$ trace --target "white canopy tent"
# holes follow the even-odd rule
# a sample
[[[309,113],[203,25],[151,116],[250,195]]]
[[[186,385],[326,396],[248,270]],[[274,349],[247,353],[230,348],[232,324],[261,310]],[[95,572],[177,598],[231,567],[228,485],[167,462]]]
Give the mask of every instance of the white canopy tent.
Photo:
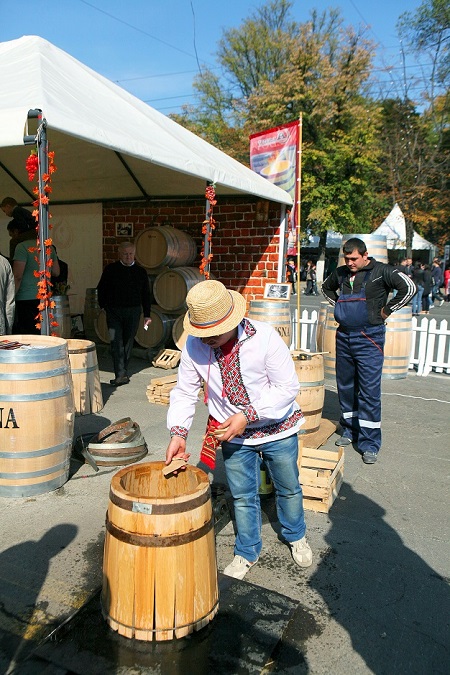
[[[383,223],[371,234],[387,236],[387,248],[390,250],[406,250],[406,228],[404,216],[397,202]],[[412,243],[412,250],[432,250],[436,247],[414,231]]]
[[[285,205],[293,204],[289,194],[114,84],[44,39],[33,35],[0,44],[0,196],[12,195],[20,202],[29,203],[33,197],[26,176],[25,161],[30,151],[23,141],[29,109],[40,109],[47,123],[47,135],[58,171],[54,181],[53,205],[102,201],[148,199],[159,197],[203,196],[207,180],[215,183],[217,195],[250,194]]]

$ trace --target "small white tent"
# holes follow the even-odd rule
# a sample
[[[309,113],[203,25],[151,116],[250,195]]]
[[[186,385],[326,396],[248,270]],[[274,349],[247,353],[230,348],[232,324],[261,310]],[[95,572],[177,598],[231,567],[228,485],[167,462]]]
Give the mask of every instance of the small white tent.
[[[406,228],[404,215],[397,203],[383,222],[372,234],[386,236],[387,240],[387,248],[390,250],[406,250]],[[434,245],[423,238],[418,233],[414,232],[412,243],[412,250],[431,250],[435,248]]]
[[[217,194],[249,194],[286,205],[293,203],[289,194],[157,111],[40,37],[27,36],[0,44],[0,196],[12,195],[19,201],[30,202],[33,198],[26,176],[25,161],[30,151],[23,141],[29,109],[40,109],[47,123],[47,135],[58,171],[51,204],[103,201],[147,199],[158,197],[204,196],[206,180],[215,182]]]

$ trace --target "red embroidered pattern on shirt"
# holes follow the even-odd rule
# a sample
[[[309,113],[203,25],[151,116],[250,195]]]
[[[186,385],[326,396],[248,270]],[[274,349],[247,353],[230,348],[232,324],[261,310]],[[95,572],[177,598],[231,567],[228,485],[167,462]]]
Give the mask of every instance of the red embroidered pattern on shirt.
[[[299,420],[303,419],[302,411],[298,410],[281,422],[275,422],[271,424],[255,428],[247,428],[242,435],[236,437],[238,438],[251,439],[257,439],[272,436],[283,432],[292,428],[297,424]]]
[[[178,436],[187,439],[188,434],[188,430],[186,428],[179,426],[175,426],[170,429],[170,436]]]
[[[239,351],[244,341],[254,335],[257,332],[247,319],[243,319],[243,329],[246,336],[245,340],[238,342],[236,344],[229,356],[225,357],[219,347],[214,350],[216,359],[220,368],[224,391],[228,397],[229,401],[237,407],[241,407],[250,408],[250,398],[243,382],[241,373]],[[252,421],[258,420],[256,412],[252,409],[256,416]]]

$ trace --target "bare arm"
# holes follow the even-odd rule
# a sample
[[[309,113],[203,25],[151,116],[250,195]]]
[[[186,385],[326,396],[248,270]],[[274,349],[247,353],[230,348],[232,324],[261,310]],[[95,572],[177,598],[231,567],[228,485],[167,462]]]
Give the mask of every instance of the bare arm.
[[[20,287],[24,271],[26,264],[27,263],[23,261],[15,260],[13,262],[13,271],[15,288],[16,295]]]

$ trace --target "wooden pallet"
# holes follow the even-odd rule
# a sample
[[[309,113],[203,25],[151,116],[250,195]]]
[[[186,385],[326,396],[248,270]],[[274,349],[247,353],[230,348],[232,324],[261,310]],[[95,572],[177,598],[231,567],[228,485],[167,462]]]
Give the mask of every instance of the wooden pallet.
[[[180,360],[181,356],[181,352],[178,350],[164,349],[160,351],[152,362],[152,366],[165,369],[170,369],[175,368],[178,364]]]
[[[166,405],[170,403],[170,392],[177,382],[177,374],[173,375],[170,375],[166,377],[156,378],[152,379],[147,387],[146,392],[149,402]]]
[[[325,449],[321,447],[336,430],[337,424],[329,420],[322,419],[319,430],[313,434],[299,435],[299,448],[298,463],[303,494],[303,500],[304,508],[327,514],[337,496],[343,480],[344,466],[344,448]]]

